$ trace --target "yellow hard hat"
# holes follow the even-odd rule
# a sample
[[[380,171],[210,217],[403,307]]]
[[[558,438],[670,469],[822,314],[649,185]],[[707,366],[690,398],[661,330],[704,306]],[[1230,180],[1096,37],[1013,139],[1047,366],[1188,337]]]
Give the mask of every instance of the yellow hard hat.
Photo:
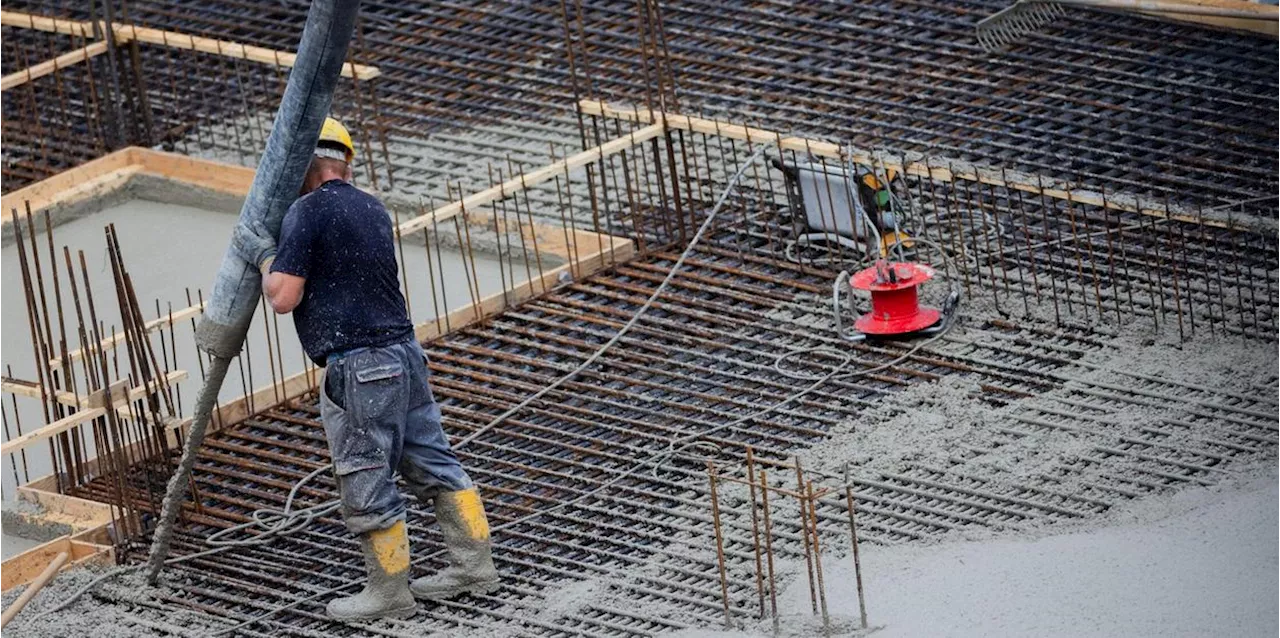
[[[355,148],[350,134],[342,124],[332,117],[327,117],[324,122],[320,133],[317,148],[317,155],[323,157],[329,157],[320,153],[324,150],[320,145],[326,142],[342,146],[345,150],[344,160],[350,165],[355,155]]]

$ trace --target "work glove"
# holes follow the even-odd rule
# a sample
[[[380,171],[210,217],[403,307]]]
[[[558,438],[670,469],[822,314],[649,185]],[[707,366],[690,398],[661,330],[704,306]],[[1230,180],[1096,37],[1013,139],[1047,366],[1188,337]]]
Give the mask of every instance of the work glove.
[[[237,224],[233,232],[232,245],[236,253],[240,258],[256,267],[265,274],[277,252],[276,241],[264,224],[261,220],[250,220]]]

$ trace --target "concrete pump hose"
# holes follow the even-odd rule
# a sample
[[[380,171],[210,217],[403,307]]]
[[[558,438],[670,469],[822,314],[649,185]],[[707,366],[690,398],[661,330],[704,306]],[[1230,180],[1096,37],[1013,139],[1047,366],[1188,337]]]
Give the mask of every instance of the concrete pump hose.
[[[274,124],[240,215],[241,226],[260,221],[277,237],[284,216],[297,195],[319,138],[321,126],[330,109],[333,93],[345,59],[359,5],[358,0],[315,0],[311,3],[298,51]],[[178,470],[169,480],[148,563],[148,581],[154,584],[166,560],[176,518],[186,496],[187,482],[231,358],[238,356],[261,295],[261,278],[256,265],[247,263],[229,246],[222,262],[196,334],[197,346],[213,356],[213,364],[201,390]]]

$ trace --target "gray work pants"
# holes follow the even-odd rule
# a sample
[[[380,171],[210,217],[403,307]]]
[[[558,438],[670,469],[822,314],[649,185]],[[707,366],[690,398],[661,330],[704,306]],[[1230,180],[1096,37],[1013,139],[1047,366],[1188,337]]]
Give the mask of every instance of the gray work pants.
[[[340,492],[343,518],[349,530],[357,534],[386,528],[405,518],[405,501],[395,484],[394,473],[400,472],[410,490],[421,498],[430,498],[440,491],[458,491],[473,485],[453,451],[441,426],[441,413],[429,387],[425,354],[416,340],[387,346],[357,349],[329,357],[321,403],[322,420]]]

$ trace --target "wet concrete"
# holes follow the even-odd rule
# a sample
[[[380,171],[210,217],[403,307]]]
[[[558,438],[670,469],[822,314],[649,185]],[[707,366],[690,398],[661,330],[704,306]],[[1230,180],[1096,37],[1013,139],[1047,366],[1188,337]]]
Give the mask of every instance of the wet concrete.
[[[44,541],[36,541],[34,539],[17,536],[17,530],[9,529],[9,525],[0,519],[0,560],[8,559],[9,556],[13,556],[31,549]]]
[[[41,516],[42,507],[24,500],[4,504],[0,517],[0,523],[3,527],[3,537],[0,545],[5,559],[47,542],[76,532],[70,525],[45,522]]]

